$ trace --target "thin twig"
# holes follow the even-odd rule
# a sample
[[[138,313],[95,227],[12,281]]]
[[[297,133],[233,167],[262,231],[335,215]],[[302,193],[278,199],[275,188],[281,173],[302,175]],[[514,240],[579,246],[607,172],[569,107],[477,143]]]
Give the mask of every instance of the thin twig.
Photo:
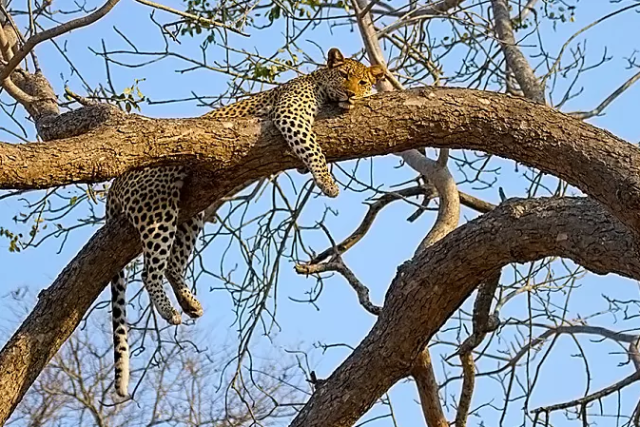
[[[359,301],[363,308],[370,313],[377,316],[381,313],[382,307],[374,305],[370,300],[369,293],[369,289],[359,281],[353,272],[347,267],[339,256],[335,256],[332,260],[326,263],[316,264],[297,264],[295,267],[295,271],[299,274],[304,274],[306,275],[332,271],[338,272],[342,274],[356,292]]]
[[[604,109],[606,108],[618,97],[636,82],[640,79],[640,72],[638,72],[623,84],[610,95],[601,103],[594,109],[589,111],[583,111],[568,113],[572,116],[581,119],[587,119],[601,114]]]
[[[142,4],[148,6],[187,18],[201,23],[205,23],[214,26],[218,27],[223,28],[234,33],[247,37],[249,37],[249,35],[233,27],[220,22],[209,19],[202,17],[186,12],[177,10],[167,6],[147,0],[136,0],[137,2]]]

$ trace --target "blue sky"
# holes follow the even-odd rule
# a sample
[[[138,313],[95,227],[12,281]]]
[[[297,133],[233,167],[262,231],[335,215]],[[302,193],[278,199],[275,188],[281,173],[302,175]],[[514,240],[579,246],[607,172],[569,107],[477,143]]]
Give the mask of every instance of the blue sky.
[[[314,343],[345,343],[356,346],[376,320],[358,306],[355,294],[339,276],[327,280],[315,306],[292,301],[301,298],[315,285],[314,279],[296,276],[291,263],[284,261],[281,267],[276,297],[279,328],[268,338],[256,335],[253,342],[257,352],[271,353],[271,346],[281,349],[311,349]],[[373,302],[382,305],[385,292],[399,264],[410,258],[433,221],[434,215],[426,214],[413,224],[404,220],[415,211],[409,204],[396,203],[389,206],[379,215],[373,229],[344,259],[360,280],[370,288]],[[581,96],[567,103],[562,111],[590,110],[639,69],[625,70],[626,59],[640,48],[640,42],[629,35],[637,27],[638,13],[627,12],[586,32],[591,61],[597,61],[606,47],[611,60],[600,68],[585,74],[580,83],[585,89]],[[139,49],[159,50],[164,47],[155,27],[148,20],[149,8],[133,2],[122,2],[106,18],[89,28],[76,31],[67,37],[69,54],[92,86],[105,80],[104,62],[87,48],[100,49],[100,40],[104,39],[109,49],[127,48],[126,44],[113,30],[114,26],[135,40]],[[0,279],[0,304],[10,308],[12,300],[4,295],[20,287],[27,287],[32,295],[49,285],[98,227],[85,227],[71,233],[61,253],[57,254],[61,241],[51,239],[39,247],[17,254],[7,252],[7,240],[0,240],[0,264],[4,272]],[[176,59],[167,59],[148,68],[111,67],[114,84],[120,91],[142,77],[141,90],[153,100],[189,97],[192,90],[201,95],[214,95],[224,90],[229,80],[205,69],[182,74],[174,71],[187,66]],[[573,356],[577,351],[572,340],[567,337],[559,340],[543,373],[529,408],[579,397],[585,390],[582,364]],[[193,328],[212,345],[233,341],[235,334],[230,296],[223,290],[208,292],[209,288],[221,288],[221,282],[208,275],[198,281],[198,294],[206,313]],[[344,238],[357,226],[367,209],[361,195],[343,192],[338,199],[316,198],[311,201],[299,222],[312,227],[322,216],[326,206],[340,213],[329,217],[326,223],[336,240]],[[621,299],[638,298],[638,283],[612,276],[600,277],[589,275],[582,280],[571,301],[572,314],[586,314],[607,308],[603,294]],[[640,86],[636,85],[612,104],[603,116],[588,121],[632,143],[640,143],[640,130],[637,115],[640,110]],[[592,378],[591,391],[629,375],[630,367],[616,367],[624,359],[614,345],[597,345],[583,339],[591,365],[600,369]],[[583,2],[578,4],[575,21],[548,30],[544,41],[547,52],[556,52],[571,34],[614,8],[607,2]],[[50,43],[37,48],[42,69],[61,94],[65,81],[75,92],[82,93],[82,86]],[[399,384],[391,392],[398,425],[408,427],[424,425],[412,384]],[[353,54],[361,48],[359,35],[344,28],[331,32],[321,26],[314,32],[324,49],[337,45],[346,54]],[[523,196],[528,184],[522,177],[522,168],[516,173],[513,162],[493,158],[492,165],[500,168],[499,184],[509,196]],[[268,31],[268,36],[254,34],[248,38],[233,36],[230,42],[236,47],[270,53],[283,42],[282,28]],[[393,155],[374,160],[375,182],[389,184],[412,178],[414,174],[406,168],[395,169],[399,162]],[[142,105],[142,114],[154,117],[188,117],[206,112],[193,103]],[[320,377],[327,377],[349,353],[344,347],[325,352],[310,351],[313,367]],[[11,219],[24,209],[22,202],[15,199],[0,200],[0,225],[18,231]],[[0,340],[4,342],[22,319],[14,310],[0,310]],[[227,243],[221,239],[204,250],[203,258],[207,267],[219,273],[220,255]],[[493,380],[480,379],[473,406],[487,402],[486,395],[500,390]],[[522,313],[527,308],[525,295],[507,304],[501,313],[503,318]],[[307,232],[305,242],[319,252],[329,244],[321,232]],[[470,186],[461,186],[463,190],[493,202],[499,202],[497,188],[477,190]],[[241,278],[243,261],[235,249],[225,260],[223,267],[227,273],[237,264],[241,267],[234,277]],[[520,425],[522,401],[516,401],[504,426]],[[198,56],[197,42],[187,40],[174,48],[184,54]],[[619,329],[610,315],[595,319],[592,324]],[[319,51],[311,43],[304,42],[300,45],[321,62]],[[495,362],[483,360],[477,364],[479,371],[495,368]],[[575,425],[557,414],[553,419],[556,426]],[[85,214],[86,210],[63,220],[68,226]],[[513,278],[513,269],[508,267],[503,271],[503,283]],[[250,209],[257,213],[269,201],[264,198]],[[222,54],[221,49],[212,48],[207,54],[211,60]],[[155,17],[162,22],[172,20],[170,16],[158,11]],[[359,172],[364,176],[372,161],[366,159]],[[614,420],[598,419],[599,426],[616,425]],[[628,397],[622,407],[629,413],[634,402]],[[185,7],[178,0],[163,3],[179,9]],[[486,425],[496,425],[489,412],[484,413]],[[393,424],[387,419],[369,425],[384,426]],[[474,213],[465,209],[463,221],[474,217]],[[457,396],[458,382],[446,392]],[[15,141],[10,135],[3,133],[0,140]],[[350,170],[355,162],[348,162],[342,166]],[[439,360],[440,350],[435,350],[433,360]],[[472,418],[469,425],[478,425],[479,419]],[[106,312],[94,315],[106,319]],[[298,182],[305,180],[293,172]],[[636,395],[640,395],[640,387],[635,385]],[[447,326],[456,325],[453,318]]]

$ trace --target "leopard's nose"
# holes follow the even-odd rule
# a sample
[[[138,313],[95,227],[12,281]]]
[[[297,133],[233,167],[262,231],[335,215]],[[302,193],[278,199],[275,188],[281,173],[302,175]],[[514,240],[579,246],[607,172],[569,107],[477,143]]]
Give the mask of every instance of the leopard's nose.
[[[346,90],[346,93],[348,98],[352,98],[356,96],[356,95],[355,91],[351,90]]]

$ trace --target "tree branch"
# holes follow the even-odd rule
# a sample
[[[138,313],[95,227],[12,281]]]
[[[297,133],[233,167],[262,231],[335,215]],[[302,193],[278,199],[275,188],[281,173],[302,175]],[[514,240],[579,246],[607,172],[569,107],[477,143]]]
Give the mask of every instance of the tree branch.
[[[225,29],[232,32],[243,36],[248,37],[249,35],[232,26],[227,25],[221,22],[216,21],[199,16],[183,11],[178,10],[165,5],[161,4],[148,0],[136,0],[137,2],[147,6],[187,18],[194,21]]]
[[[508,158],[562,178],[602,203],[621,220],[635,230],[640,230],[640,178],[640,151],[634,146],[604,131],[545,106],[521,99],[495,93],[462,89],[423,88],[375,95],[359,102],[348,114],[337,115],[338,109],[330,110],[316,121],[315,128],[319,142],[330,161],[343,160],[399,152],[423,146],[473,149]],[[85,134],[54,142],[21,144],[17,145],[0,143],[0,189],[25,189],[44,188],[78,182],[101,182],[119,175],[132,168],[166,164],[188,164],[195,174],[211,173],[218,182],[229,180],[239,184],[234,174],[249,178],[268,176],[281,170],[302,166],[292,155],[281,155],[287,150],[280,136],[272,126],[252,120],[219,121],[210,119],[149,119],[134,115],[114,115],[100,126]],[[58,118],[73,124],[77,116],[67,113]]]
[[[441,239],[457,227],[459,221],[460,211],[460,199],[455,181],[446,164],[446,160],[449,152],[445,153],[443,164],[427,158],[417,150],[411,150],[397,154],[411,167],[420,173],[435,186],[440,198],[440,206],[438,210],[438,215],[432,228],[420,244],[417,250],[418,252],[425,249]]]
[[[462,344],[457,353],[459,354],[463,373],[463,380],[461,392],[457,410],[455,423],[457,427],[465,427],[467,423],[470,407],[475,386],[475,379],[476,375],[473,355],[473,351],[484,339],[488,332],[496,330],[499,325],[499,320],[496,316],[490,315],[491,307],[495,292],[499,284],[501,274],[501,270],[497,270],[485,280],[478,288],[478,294],[474,303],[473,316],[473,329],[472,333]]]
[[[530,412],[534,414],[542,412],[547,413],[576,406],[584,407],[586,405],[594,401],[599,400],[613,393],[618,392],[622,389],[640,380],[640,371],[636,371],[636,372],[617,382],[598,391],[578,399],[549,406],[537,408]]]
[[[461,363],[463,374],[463,380],[460,397],[457,409],[455,423],[456,427],[466,427],[467,423],[468,415],[471,404],[474,388],[475,390],[475,365],[472,353],[470,352],[465,352],[460,355]]]
[[[589,111],[581,111],[568,113],[572,116],[581,119],[587,119],[599,115],[617,98],[636,82],[636,81],[640,80],[640,72],[638,72],[624,83],[603,101],[594,109]]]
[[[348,282],[357,294],[359,303],[365,310],[374,315],[379,315],[382,309],[382,308],[373,304],[370,299],[369,290],[365,285],[363,285],[351,270],[344,263],[340,255],[335,255],[333,259],[326,263],[316,264],[296,264],[294,268],[297,273],[307,275],[312,274],[316,274],[324,272],[333,271],[339,272]]]
[[[55,27],[36,34],[29,38],[13,57],[0,73],[0,81],[4,81],[37,44],[79,28],[90,25],[104,16],[117,4],[119,0],[107,0],[107,2],[101,7],[88,15],[73,20]]]
[[[387,26],[377,33],[378,36],[384,35],[408,25],[414,24],[423,20],[444,15],[449,13],[451,9],[458,7],[464,0],[442,0],[440,1],[431,3],[418,8],[403,15],[395,22]]]
[[[385,207],[394,201],[416,196],[423,195],[428,198],[431,198],[435,192],[422,186],[414,186],[385,194],[370,204],[367,212],[358,227],[345,239],[340,243],[334,246],[328,248],[317,255],[308,262],[311,264],[317,264],[334,255],[341,255],[357,244],[367,233],[370,229],[379,212]]]
[[[339,368],[325,381],[292,423],[291,427],[349,426],[362,416],[388,388],[410,373],[425,344],[466,298],[478,284],[486,281],[498,269],[511,262],[527,262],[548,256],[561,256],[569,258],[597,274],[612,272],[637,278],[640,273],[640,246],[626,228],[591,199],[537,199],[539,200],[509,201],[487,214],[460,227],[400,267],[389,288],[383,310],[370,333]],[[499,231],[501,239],[494,238]]]
[[[426,346],[414,363],[411,373],[416,383],[424,416],[428,427],[450,427],[443,413],[438,393],[439,388],[435,376],[429,350]]]
[[[545,103],[544,92],[544,88],[538,80],[523,54],[517,46],[506,0],[491,0],[494,16],[494,22],[495,30],[502,48],[508,67],[513,71],[520,88],[528,99],[541,103]]]

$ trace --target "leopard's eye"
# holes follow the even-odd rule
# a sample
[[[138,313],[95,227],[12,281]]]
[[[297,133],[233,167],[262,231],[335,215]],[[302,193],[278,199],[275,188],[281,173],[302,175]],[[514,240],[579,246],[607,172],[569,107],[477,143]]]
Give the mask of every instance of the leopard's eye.
[[[360,80],[359,84],[363,86],[367,85],[368,83],[364,80]]]

